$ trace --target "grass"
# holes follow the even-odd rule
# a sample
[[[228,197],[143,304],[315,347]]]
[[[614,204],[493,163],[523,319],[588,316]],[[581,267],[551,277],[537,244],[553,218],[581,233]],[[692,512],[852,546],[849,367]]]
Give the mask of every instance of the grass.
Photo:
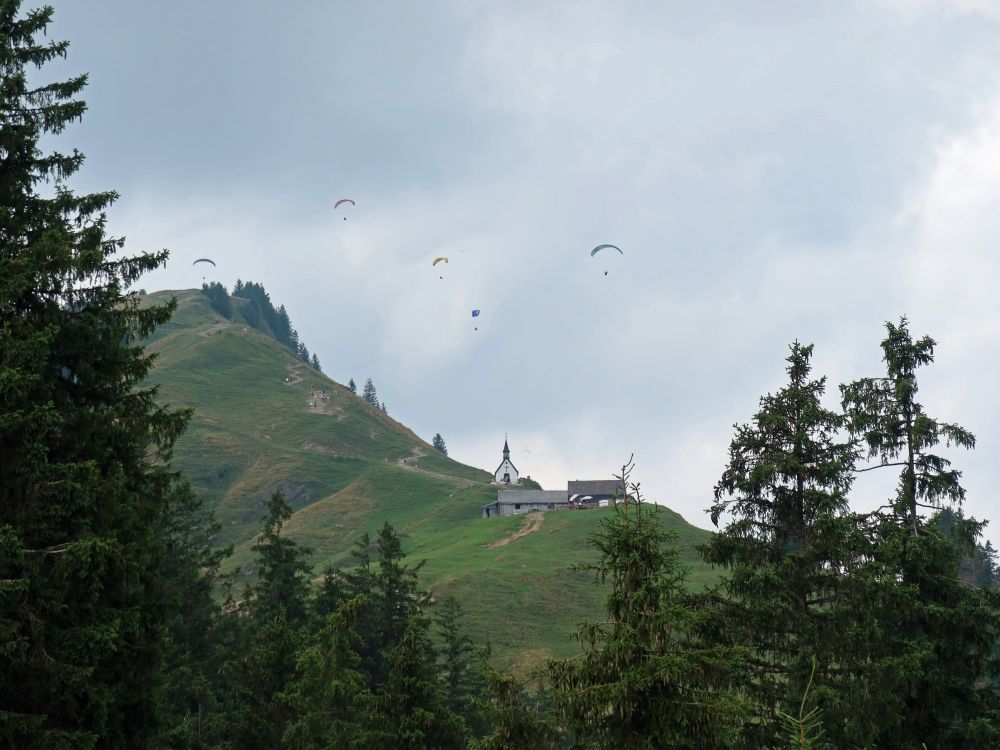
[[[158,356],[150,380],[160,388],[160,402],[195,409],[189,429],[176,445],[175,462],[223,525],[218,544],[234,544],[233,569],[251,563],[250,545],[258,530],[268,495],[280,486],[295,513],[286,526],[289,536],[312,549],[310,560],[317,574],[327,565],[349,565],[352,543],[366,531],[373,533],[387,520],[397,529],[411,562],[425,561],[420,580],[438,597],[453,593],[465,607],[470,632],[479,643],[489,639],[499,665],[522,672],[550,656],[568,656],[577,649],[569,634],[581,622],[601,616],[604,593],[588,575],[572,570],[572,565],[589,560],[593,552],[586,540],[609,510],[549,512],[538,529],[503,546],[492,546],[522,527],[524,517],[481,519],[480,506],[497,498],[489,473],[447,458],[401,424],[305,364],[271,338],[246,325],[237,308],[233,321],[222,320],[197,290],[150,294],[158,302],[176,295],[179,305],[174,318],[151,337],[146,347]],[[693,527],[677,514],[664,509],[663,525],[676,531],[691,570],[690,585],[701,587],[715,577],[698,559],[693,547],[707,539],[709,532]],[[321,391],[330,396],[326,402],[313,395]],[[595,467],[595,477],[610,473]]]

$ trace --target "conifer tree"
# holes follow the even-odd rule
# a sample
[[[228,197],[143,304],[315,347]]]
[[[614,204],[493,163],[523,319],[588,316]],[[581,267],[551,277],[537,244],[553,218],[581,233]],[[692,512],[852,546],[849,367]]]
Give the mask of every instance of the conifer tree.
[[[369,377],[364,385],[362,393],[362,398],[368,403],[376,407],[379,407],[379,402],[376,388],[371,377]]]
[[[291,511],[280,489],[274,491],[267,505],[267,513],[262,533],[251,547],[257,566],[257,584],[253,587],[249,606],[256,617],[261,620],[269,619],[283,610],[291,622],[301,626],[306,620],[309,591],[309,568],[305,561],[310,551],[282,534],[283,525],[291,516]]]
[[[348,384],[348,388],[353,394],[357,394],[357,386],[353,378],[350,378]]]
[[[405,623],[398,642],[388,651],[386,659],[388,671],[377,698],[382,724],[386,733],[386,740],[383,745],[387,750],[402,748],[406,750],[444,750],[466,748],[468,733],[463,720],[449,709],[441,689],[433,648],[428,637],[426,624],[410,618]]]
[[[380,407],[379,407],[383,414],[387,414],[387,408],[385,403],[383,399],[380,405]]]
[[[378,557],[378,566],[372,581],[372,594],[371,601],[376,627],[372,635],[372,642],[368,644],[369,651],[376,660],[372,671],[377,682],[385,675],[385,663],[378,659],[399,643],[408,624],[414,622],[421,624],[426,631],[429,627],[428,620],[422,612],[429,600],[429,594],[419,588],[418,573],[423,563],[412,566],[406,565],[401,541],[393,526],[388,521],[383,524],[376,538]]]
[[[480,714],[488,719],[491,726],[489,732],[469,746],[474,750],[554,750],[560,746],[560,731],[555,721],[548,715],[529,702],[522,685],[513,677],[493,669],[485,662],[481,668],[485,683],[483,696],[475,701]]]
[[[310,366],[317,371],[321,371],[320,363],[317,356],[314,351],[311,357]]]
[[[445,442],[440,433],[436,433],[432,440],[432,446],[437,450],[445,455],[448,455],[448,451]]]
[[[233,314],[232,301],[225,287],[216,281],[209,284],[202,283],[202,293],[208,298],[213,309],[227,319],[231,319]]]
[[[292,514],[280,490],[276,490],[269,500],[262,533],[252,546],[257,572],[257,582],[248,588],[241,607],[230,608],[230,617],[234,619],[235,638],[223,670],[229,699],[228,716],[221,734],[233,746],[249,750],[279,747],[282,736],[295,716],[286,696],[295,674],[297,653],[302,645],[307,623],[308,569],[304,559],[309,552],[281,534],[284,523]]]
[[[920,510],[960,504],[965,495],[960,472],[951,468],[948,460],[929,451],[939,443],[972,449],[976,439],[967,429],[930,418],[917,400],[916,368],[933,363],[935,341],[926,335],[914,342],[904,316],[898,326],[886,322],[887,335],[882,344],[887,376],[859,380],[840,388],[849,428],[865,445],[869,458],[878,458],[878,464],[868,468],[902,467],[895,498],[867,517],[868,563],[854,578],[868,582],[869,600],[878,601],[878,607],[858,607],[863,638],[853,649],[872,663],[887,663],[882,679],[866,686],[873,701],[883,706],[871,730],[872,744],[881,747],[985,747],[1000,744],[1000,697],[992,681],[1000,672],[996,651],[1000,632],[1000,598],[988,590],[963,584],[959,579],[961,548],[973,549],[984,524],[968,518],[955,523],[947,537]]]
[[[43,142],[83,116],[86,106],[78,97],[87,82],[85,74],[61,82],[41,83],[27,72],[67,53],[68,42],[40,40],[53,15],[48,6],[22,14],[18,0],[0,1],[0,643],[0,738],[10,747],[118,748],[144,746],[156,731],[156,704],[164,682],[165,618],[163,569],[168,551],[170,453],[188,415],[156,406],[155,389],[144,385],[153,359],[135,344],[168,319],[175,304],[139,308],[138,295],[124,291],[167,259],[167,252],[122,256],[123,241],[106,235],[106,210],[118,196],[113,191],[76,196],[65,182],[84,162],[81,153],[42,152]]]
[[[369,750],[381,737],[381,730],[375,726],[375,698],[368,690],[359,668],[358,646],[361,640],[354,630],[354,622],[364,602],[361,596],[345,601],[327,619],[322,629],[314,636],[310,645],[299,654],[297,662],[299,675],[288,692],[287,699],[296,716],[284,734],[285,746],[305,750]]]
[[[846,605],[849,580],[842,573],[853,566],[860,536],[848,506],[856,453],[853,443],[837,436],[844,419],[821,405],[826,378],[811,378],[812,347],[794,342],[787,358],[788,383],[775,394],[764,396],[751,424],[737,426],[729,451],[729,462],[716,488],[711,517],[715,524],[725,512],[732,519],[702,550],[705,561],[723,568],[722,601],[713,637],[750,647],[743,667],[749,693],[762,704],[759,720],[748,724],[751,745],[776,745],[783,730],[777,713],[794,714],[817,663],[813,693],[819,699],[831,739],[845,747],[858,739],[839,735],[837,727],[864,708],[850,705],[852,670],[846,669],[851,653],[843,637],[854,612]]]
[[[967,448],[975,448],[975,435],[959,425],[941,422],[928,416],[917,399],[916,369],[933,362],[935,341],[927,335],[914,342],[909,330],[907,318],[902,317],[898,326],[886,322],[887,336],[881,343],[887,376],[861,379],[841,387],[843,405],[851,432],[864,442],[870,458],[878,458],[879,464],[868,468],[902,467],[897,494],[893,510],[914,536],[919,533],[921,507],[938,507],[943,503],[960,504],[966,495],[959,482],[962,473],[950,468],[950,461],[929,451],[941,443]]]
[[[998,572],[998,561],[997,552],[988,539],[983,547],[977,548],[978,556],[981,562],[979,570],[973,570],[971,578],[974,584],[990,588],[995,588],[998,580],[997,574]]]
[[[484,688],[481,672],[477,667],[477,650],[472,640],[464,629],[464,615],[461,605],[453,595],[447,595],[438,606],[433,617],[439,642],[440,670],[444,698],[450,710],[463,718],[470,730],[476,733],[484,726],[483,718],[477,713],[475,699],[481,695]]]
[[[213,544],[221,525],[202,508],[201,502],[187,483],[180,482],[174,487],[169,498],[173,510],[167,536],[169,546],[163,569],[167,633],[166,657],[167,679],[163,696],[163,727],[153,747],[197,750],[210,747],[213,736],[212,728],[221,710],[221,701],[217,675],[220,664],[217,651],[221,643],[217,605],[213,600],[213,586],[220,580],[219,571],[222,562],[232,551],[231,547],[216,549]]]
[[[355,565],[345,570],[327,569],[314,604],[314,613],[320,617],[325,617],[347,601],[359,596],[364,602],[355,615],[355,629],[361,639],[358,651],[361,658],[361,669],[371,690],[384,682],[389,668],[385,660],[389,651],[399,643],[408,622],[417,622],[429,630],[429,620],[424,612],[429,602],[429,594],[419,588],[418,573],[423,564],[407,565],[399,536],[389,522],[385,522],[373,541],[367,532],[355,543],[352,553]]]
[[[741,703],[723,688],[736,650],[700,642],[696,634],[699,614],[684,588],[685,572],[680,563],[675,534],[663,530],[656,505],[628,501],[617,504],[613,517],[601,519],[599,530],[590,537],[599,560],[579,567],[593,572],[598,583],[610,582],[604,620],[583,625],[575,633],[583,653],[577,658],[550,662],[546,668],[555,700],[579,746],[603,750],[662,747],[691,748],[731,748],[743,716]],[[620,481],[634,499],[641,499],[638,486],[629,482],[630,462],[622,470]]]
[[[369,533],[365,532],[355,542],[351,552],[352,566],[344,569],[327,566],[313,602],[314,617],[323,622],[348,601],[357,600],[361,603],[353,616],[354,629],[360,638],[357,650],[361,659],[361,669],[369,688],[375,688],[374,664],[379,656],[378,651],[380,643],[376,642],[375,633],[379,627],[378,614],[373,603],[376,597],[375,588],[376,568],[371,554],[376,547]]]

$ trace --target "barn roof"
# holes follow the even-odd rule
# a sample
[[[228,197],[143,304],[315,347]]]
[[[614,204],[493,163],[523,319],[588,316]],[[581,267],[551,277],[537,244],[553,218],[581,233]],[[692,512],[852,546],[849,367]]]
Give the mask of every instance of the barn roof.
[[[623,498],[626,494],[620,481],[612,479],[610,480],[577,480],[568,482],[567,491],[568,495],[615,496]]]
[[[559,502],[563,503],[567,502],[567,493],[562,490],[498,490],[497,502],[506,504],[511,503],[546,503]]]

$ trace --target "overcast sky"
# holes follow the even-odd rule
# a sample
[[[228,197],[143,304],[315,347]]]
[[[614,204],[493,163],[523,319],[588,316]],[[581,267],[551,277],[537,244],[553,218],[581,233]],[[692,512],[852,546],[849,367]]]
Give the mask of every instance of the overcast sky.
[[[884,321],[908,314],[913,332],[937,338],[936,363],[920,372],[921,398],[931,416],[965,425],[979,437],[976,451],[947,453],[963,471],[971,514],[996,517],[1000,498],[1000,377],[1000,2],[989,0],[883,0],[879,2],[311,2],[58,0],[51,37],[71,40],[70,57],[47,73],[90,72],[89,113],[63,138],[89,157],[73,185],[78,190],[114,188],[123,195],[111,214],[111,228],[134,250],[169,248],[172,261],[141,283],[147,290],[200,286],[193,259],[210,255],[219,266],[210,276],[230,286],[238,278],[263,282],[334,380],[373,378],[391,414],[427,438],[440,431],[455,459],[493,471],[507,432],[515,465],[550,488],[609,475],[633,452],[645,493],[703,527],[735,423],[750,419],[762,394],[782,386],[787,345],[795,339],[816,344],[815,373],[829,376],[828,404],[836,407],[839,383],[879,374]],[[870,471],[855,486],[859,509],[892,492],[896,477]],[[588,255],[598,243],[615,243],[625,254]],[[332,209],[342,196],[356,199],[357,208]],[[1000,517],[988,536],[1000,544]],[[452,260],[432,269],[437,254]]]

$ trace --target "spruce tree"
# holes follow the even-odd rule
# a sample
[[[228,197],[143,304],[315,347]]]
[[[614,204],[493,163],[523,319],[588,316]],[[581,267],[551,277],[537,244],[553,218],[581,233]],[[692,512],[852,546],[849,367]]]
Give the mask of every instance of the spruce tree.
[[[386,665],[382,657],[393,647],[398,645],[408,624],[414,622],[421,624],[426,632],[429,628],[429,622],[423,612],[430,598],[428,593],[419,588],[418,573],[423,563],[412,566],[406,565],[401,541],[392,524],[385,522],[379,531],[376,540],[378,556],[378,566],[372,580],[372,595],[371,600],[376,626],[368,644],[368,651],[372,658],[372,673],[377,683],[385,676]]]
[[[440,433],[436,433],[432,440],[432,447],[445,455],[448,455],[448,451],[445,442]]]
[[[343,570],[327,569],[314,604],[314,615],[323,619],[348,600],[360,597],[364,603],[355,615],[355,629],[361,640],[358,651],[361,658],[361,670],[365,674],[368,686],[373,690],[385,681],[388,670],[386,654],[399,643],[408,622],[419,622],[427,631],[430,626],[425,612],[429,602],[429,594],[419,588],[418,573],[423,564],[407,566],[399,537],[390,522],[385,522],[373,541],[367,532],[355,543],[352,553],[355,565]]]
[[[998,559],[997,552],[988,539],[984,546],[976,549],[981,550],[979,557],[981,561],[981,566],[978,571],[974,570],[971,577],[974,584],[990,588],[995,588],[998,580]]]
[[[202,284],[202,293],[208,298],[213,309],[227,319],[232,319],[233,312],[232,301],[225,287],[217,282],[213,282],[210,284]]]
[[[471,731],[477,735],[485,727],[484,718],[479,715],[475,700],[481,696],[484,688],[482,676],[477,663],[477,649],[464,628],[464,615],[461,605],[453,595],[447,595],[437,607],[433,617],[438,641],[443,695],[450,710],[463,718]]]
[[[361,641],[354,629],[354,622],[365,601],[359,596],[344,602],[327,618],[323,627],[298,657],[298,676],[285,696],[296,715],[284,735],[285,746],[302,750],[368,750],[382,736],[375,724],[375,698],[368,690],[359,668],[358,647]]]
[[[582,653],[576,658],[549,662],[546,669],[556,703],[579,746],[603,750],[638,748],[731,748],[744,717],[740,701],[724,689],[736,650],[700,641],[697,634],[700,615],[684,588],[685,571],[680,564],[675,535],[662,527],[657,505],[629,501],[617,504],[612,517],[602,518],[599,529],[590,537],[597,554],[597,562],[579,567],[593,572],[598,583],[610,583],[604,619],[581,626],[575,634]],[[633,498],[640,499],[639,487],[628,481],[631,463],[623,469],[619,480]]]
[[[313,602],[313,616],[321,623],[348,601],[355,599],[362,603],[353,616],[354,628],[360,639],[358,650],[361,660],[361,669],[370,688],[374,686],[372,665],[377,658],[379,645],[374,635],[379,626],[377,613],[374,605],[376,568],[372,556],[375,546],[369,533],[365,533],[355,541],[351,551],[352,566],[348,568],[338,568],[327,566]]]
[[[426,624],[410,618],[405,622],[399,639],[386,655],[388,671],[377,698],[377,705],[386,736],[382,746],[387,750],[458,750],[467,746],[468,733],[463,720],[449,709],[441,688],[434,650],[428,637]]]
[[[309,568],[305,561],[310,551],[282,534],[284,524],[291,516],[291,509],[287,504],[281,491],[276,489],[269,500],[262,533],[252,545],[257,568],[257,583],[251,590],[250,609],[258,619],[263,621],[271,618],[281,611],[286,613],[290,622],[300,626],[306,621],[309,590]]]
[[[163,695],[163,728],[152,747],[191,750],[211,747],[213,735],[212,728],[221,711],[218,648],[221,644],[218,607],[213,600],[213,587],[220,579],[220,565],[233,548],[215,549],[213,544],[221,525],[203,508],[200,500],[187,483],[179,482],[170,494],[171,523],[167,530],[168,550],[163,569],[167,633],[166,657],[167,679]]]
[[[166,251],[130,256],[119,254],[125,243],[106,234],[106,210],[118,196],[113,191],[76,196],[65,182],[83,163],[82,153],[42,152],[42,142],[84,115],[85,74],[61,82],[41,83],[29,71],[67,54],[67,41],[39,41],[54,13],[48,6],[22,14],[18,0],[0,1],[0,643],[0,738],[10,747],[118,748],[144,746],[157,729],[157,704],[162,686],[166,631],[163,570],[167,562],[171,451],[188,415],[156,406],[155,389],[144,385],[153,359],[135,344],[168,319],[175,304],[139,308],[138,295],[125,290],[168,259]]]
[[[984,524],[968,518],[955,523],[947,536],[921,510],[960,504],[966,495],[957,472],[945,458],[929,451],[940,443],[972,449],[976,439],[967,429],[931,418],[917,400],[917,368],[933,363],[935,341],[926,335],[914,342],[904,317],[898,326],[886,322],[887,335],[882,344],[886,377],[866,378],[840,387],[849,427],[878,463],[868,468],[902,467],[895,497],[867,517],[868,562],[855,578],[868,582],[869,600],[879,602],[877,607],[858,607],[859,614],[868,614],[855,629],[864,635],[854,650],[872,662],[890,665],[867,689],[875,702],[882,703],[879,719],[872,727],[872,744],[882,747],[983,747],[1000,745],[1000,697],[992,680],[1000,673],[996,657],[1000,627],[1000,600],[995,593],[959,581],[961,549],[973,549]]]
[[[822,406],[826,378],[811,378],[812,347],[794,342],[787,358],[788,383],[775,394],[764,396],[751,424],[738,425],[729,450],[729,462],[716,488],[711,517],[717,525],[722,514],[730,514],[731,520],[702,550],[705,561],[725,569],[713,637],[750,647],[743,665],[748,692],[761,704],[758,721],[747,724],[751,744],[772,745],[778,742],[783,730],[777,712],[795,714],[817,663],[812,692],[821,706],[828,734],[838,745],[853,744],[857,738],[841,736],[840,727],[864,708],[849,704],[856,670],[847,669],[851,654],[842,635],[850,630],[849,580],[843,573],[855,565],[853,556],[861,538],[847,503],[857,453],[851,440],[838,437],[844,418]]]
[[[263,750],[280,746],[282,736],[295,716],[287,695],[296,671],[297,655],[305,637],[307,624],[308,568],[305,562],[308,551],[281,534],[284,523],[291,515],[291,510],[278,489],[270,498],[262,532],[252,546],[258,581],[249,587],[240,605],[228,608],[234,632],[232,645],[222,670],[226,682],[228,703],[227,716],[221,735],[234,747]]]
[[[379,407],[379,402],[376,388],[371,377],[369,377],[364,385],[362,393],[362,398],[368,403],[376,407]]]
[[[350,378],[348,384],[348,388],[352,393],[356,395],[357,391],[357,386],[353,378]]]
[[[522,685],[513,677],[498,671],[484,663],[481,668],[485,683],[483,696],[475,701],[479,713],[489,721],[490,729],[484,736],[471,744],[472,750],[553,750],[560,747],[560,732],[557,724],[552,717],[537,708],[528,698]]]
[[[966,494],[960,483],[961,472],[949,468],[951,462],[929,450],[942,443],[967,448],[975,448],[975,435],[959,425],[942,422],[928,416],[916,398],[918,392],[916,370],[933,362],[935,341],[927,335],[914,341],[909,331],[907,319],[902,317],[898,326],[886,322],[887,336],[881,343],[886,370],[886,376],[865,378],[841,386],[843,405],[851,432],[866,444],[869,459],[878,459],[879,463],[869,468],[902,467],[896,498],[892,506],[895,513],[915,536],[919,533],[921,508],[936,508],[945,503],[960,504]]]
[[[317,356],[314,352],[311,356],[310,362],[310,366],[317,371],[321,371],[320,363]]]

